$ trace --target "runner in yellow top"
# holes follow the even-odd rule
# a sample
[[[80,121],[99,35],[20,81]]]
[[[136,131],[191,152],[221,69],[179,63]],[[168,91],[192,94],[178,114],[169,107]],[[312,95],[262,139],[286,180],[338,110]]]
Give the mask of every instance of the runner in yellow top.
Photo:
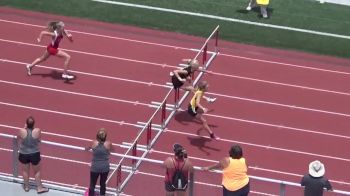
[[[203,81],[199,82],[198,86],[192,98],[188,107],[188,113],[192,116],[198,118],[202,123],[204,128],[209,134],[211,138],[215,139],[219,139],[212,131],[208,125],[208,124],[205,118],[204,120],[203,113],[209,112],[208,111],[208,109],[204,107],[200,104],[201,99],[204,95],[208,88],[208,84],[206,81]]]

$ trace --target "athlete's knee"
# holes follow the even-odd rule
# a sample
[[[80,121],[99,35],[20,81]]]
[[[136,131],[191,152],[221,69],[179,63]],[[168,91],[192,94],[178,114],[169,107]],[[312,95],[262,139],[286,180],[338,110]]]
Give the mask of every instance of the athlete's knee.
[[[66,59],[68,62],[71,58],[71,56],[67,54],[66,57]]]
[[[65,57],[66,64],[67,63],[69,63],[71,58],[71,56],[67,54]]]

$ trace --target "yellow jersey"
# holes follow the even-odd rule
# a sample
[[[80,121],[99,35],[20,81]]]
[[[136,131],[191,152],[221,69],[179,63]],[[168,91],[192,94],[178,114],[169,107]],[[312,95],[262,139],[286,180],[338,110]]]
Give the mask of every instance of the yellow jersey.
[[[265,6],[269,4],[269,0],[257,0],[257,4],[260,5],[265,5]]]
[[[196,91],[190,102],[191,107],[194,112],[196,111],[197,103],[197,96],[200,100],[202,96],[203,96],[204,92],[205,91],[200,90],[196,90]]]
[[[244,158],[236,159],[232,159],[230,156],[229,160],[230,162],[228,166],[223,171],[222,185],[228,190],[231,191],[235,191],[240,189],[247,185],[249,182],[249,178],[247,174],[247,167],[246,162]]]

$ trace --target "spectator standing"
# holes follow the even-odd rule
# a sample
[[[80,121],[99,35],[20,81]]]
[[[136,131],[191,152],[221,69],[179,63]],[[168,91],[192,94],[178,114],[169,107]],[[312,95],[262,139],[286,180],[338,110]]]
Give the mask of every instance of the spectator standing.
[[[19,145],[19,161],[22,165],[23,184],[23,188],[25,192],[29,192],[30,188],[29,189],[29,184],[30,166],[33,169],[36,183],[37,185],[37,193],[39,194],[44,193],[49,191],[49,189],[43,187],[41,179],[41,165],[40,163],[41,159],[39,146],[41,137],[41,130],[38,128],[34,128],[35,121],[33,117],[28,117],[24,128],[20,129],[17,138]]]
[[[248,167],[245,158],[243,158],[243,153],[242,148],[238,145],[233,145],[229,152],[229,157],[225,157],[216,164],[212,165],[208,167],[201,168],[206,171],[217,169],[222,169],[223,171],[222,181],[223,191],[223,196],[247,196],[250,191],[249,178],[247,174]]]
[[[111,142],[107,140],[107,134],[105,129],[101,128],[98,132],[96,136],[96,140],[92,142],[91,146],[86,147],[85,150],[88,150],[92,149],[93,155],[90,172],[90,177],[89,196],[94,196],[95,191],[95,187],[97,182],[98,177],[100,177],[100,196],[104,196],[106,192],[106,182],[110,168],[109,159],[110,153],[112,146]]]
[[[332,190],[332,187],[330,183],[326,177],[324,177],[325,171],[325,169],[324,164],[317,160],[312,162],[309,165],[309,174],[304,175],[301,181],[301,186],[304,186],[305,188],[304,192],[304,196],[322,196],[324,188],[328,190]]]
[[[174,156],[170,157],[167,158],[163,163],[163,164],[166,169],[165,180],[165,184],[166,196],[183,196],[187,193],[186,192],[188,186],[188,182],[189,178],[191,181],[194,180],[189,177],[193,175],[193,168],[192,163],[188,160],[186,152],[184,148],[179,144],[174,144],[173,147],[174,152]]]
[[[253,8],[259,6],[260,8],[261,16],[264,18],[268,18],[267,8],[269,4],[269,0],[250,0],[248,5],[246,9],[246,10],[250,11]]]

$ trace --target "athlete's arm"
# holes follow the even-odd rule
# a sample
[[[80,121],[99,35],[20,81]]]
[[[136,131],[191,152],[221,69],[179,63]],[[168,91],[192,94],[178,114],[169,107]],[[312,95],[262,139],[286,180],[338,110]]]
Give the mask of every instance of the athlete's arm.
[[[38,42],[41,42],[42,36],[50,36],[50,37],[54,36],[54,33],[53,32],[45,31],[41,31],[38,38],[37,39]]]
[[[63,33],[72,43],[73,41],[72,34],[71,34],[66,30],[64,28]]]
[[[185,82],[187,80],[182,78],[181,78],[179,74],[182,73],[180,74],[185,74],[189,73],[185,70],[174,70],[173,72],[176,77],[177,77],[179,81]]]
[[[195,95],[196,97],[196,106],[197,106],[204,111],[205,114],[208,110],[206,109],[208,108],[203,107],[200,103],[201,97],[202,99],[202,94],[199,94],[199,93]]]
[[[189,63],[193,60],[191,59],[182,59],[182,61],[188,63],[186,64],[191,64]]]

